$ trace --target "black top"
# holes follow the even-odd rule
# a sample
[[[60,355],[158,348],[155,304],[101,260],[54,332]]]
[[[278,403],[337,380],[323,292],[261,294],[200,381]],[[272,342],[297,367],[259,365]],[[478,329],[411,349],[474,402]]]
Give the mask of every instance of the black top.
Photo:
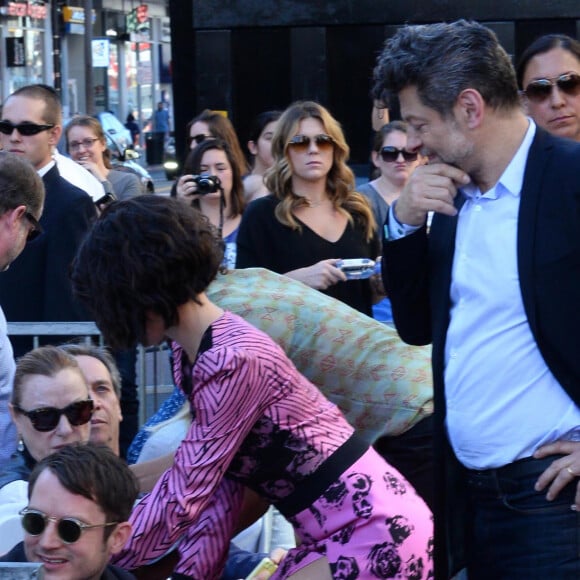
[[[100,577],[100,580],[133,580],[136,578],[133,574],[115,566],[108,564]],[[0,557],[0,562],[27,562],[26,555],[24,549],[24,543],[20,542],[6,554]]]
[[[279,200],[270,195],[251,202],[243,215],[237,239],[237,268],[262,267],[283,275],[293,270],[310,266],[320,261],[329,259],[366,258],[375,260],[381,251],[379,239],[375,237],[370,242],[366,241],[364,225],[355,219],[354,224],[349,223],[341,237],[335,242],[331,242],[321,237],[296,217],[296,221],[301,225],[301,231],[295,230],[280,223],[276,218],[274,212]],[[322,292],[343,302],[363,313],[372,316],[372,298],[369,280],[352,280],[345,282],[339,282]]]

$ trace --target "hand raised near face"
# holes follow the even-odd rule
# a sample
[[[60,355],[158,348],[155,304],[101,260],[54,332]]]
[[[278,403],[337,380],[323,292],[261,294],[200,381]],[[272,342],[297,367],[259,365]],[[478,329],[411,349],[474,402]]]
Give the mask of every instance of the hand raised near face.
[[[470,182],[469,176],[462,170],[447,164],[437,163],[431,165],[423,165],[416,168],[412,173],[406,185],[403,189],[396,203],[395,210],[395,216],[400,223],[413,226],[418,226],[425,223],[428,211],[432,211],[452,216],[457,213],[454,202],[458,187],[465,185]]]

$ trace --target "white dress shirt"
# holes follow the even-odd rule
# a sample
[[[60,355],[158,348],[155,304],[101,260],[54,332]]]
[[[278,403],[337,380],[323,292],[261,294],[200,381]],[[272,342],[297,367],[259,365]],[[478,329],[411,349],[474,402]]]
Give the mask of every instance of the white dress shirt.
[[[517,257],[517,237],[520,196],[528,153],[536,131],[532,120],[520,147],[494,188],[483,194],[473,183],[460,190],[466,198],[458,216],[450,293],[451,307],[445,349],[445,390],[447,411],[446,422],[450,442],[458,459],[469,469],[482,469],[500,467],[521,458],[528,457],[540,446],[562,438],[574,439],[580,431],[580,410],[557,381],[545,363],[529,326],[520,291]],[[391,211],[389,226],[391,240],[412,233],[412,229],[397,224]]]

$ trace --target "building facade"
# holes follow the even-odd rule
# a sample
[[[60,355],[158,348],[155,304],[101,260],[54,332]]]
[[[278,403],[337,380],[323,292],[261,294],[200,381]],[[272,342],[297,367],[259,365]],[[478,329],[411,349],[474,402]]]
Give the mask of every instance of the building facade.
[[[243,142],[252,119],[261,110],[284,108],[296,99],[314,99],[325,105],[342,124],[351,150],[351,158],[355,164],[367,164],[371,137],[369,92],[374,62],[385,40],[403,23],[423,23],[464,18],[478,20],[493,29],[508,52],[516,58],[537,35],[558,31],[578,38],[580,19],[580,3],[576,0],[505,0],[491,3],[484,0],[442,0],[435,2],[414,0],[311,0],[170,0],[174,64],[173,71],[177,128],[185,126],[188,120],[204,108],[227,110]],[[177,151],[184,151],[185,132],[177,130],[176,137]]]
[[[14,0],[0,0],[0,91],[2,100],[19,87],[33,83],[44,83],[55,87],[61,94],[65,118],[77,113],[111,110],[123,121],[130,111],[144,126],[159,100],[165,101],[172,111],[171,62],[170,31],[166,0],[153,0],[147,4],[124,0],[93,0],[92,18],[86,19],[84,0],[57,1],[53,2]],[[87,63],[87,32],[90,39],[90,63]],[[87,99],[87,86],[91,87],[92,95]],[[91,83],[87,85],[87,74]]]
[[[53,71],[51,55],[52,51],[52,27],[50,6],[42,2],[27,2],[5,1],[0,4],[0,91],[3,98],[21,86],[32,83],[45,83],[52,79]]]

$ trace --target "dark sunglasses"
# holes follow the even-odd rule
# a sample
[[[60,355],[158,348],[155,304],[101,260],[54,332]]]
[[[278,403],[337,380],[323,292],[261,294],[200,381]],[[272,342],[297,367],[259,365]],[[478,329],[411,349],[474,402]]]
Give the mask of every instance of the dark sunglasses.
[[[207,139],[214,139],[214,137],[208,135],[202,134],[198,134],[194,136],[189,136],[187,140],[189,148],[191,145],[194,142],[198,145],[205,141]]]
[[[309,148],[312,140],[320,150],[326,150],[334,145],[334,140],[330,135],[324,134],[318,134],[312,137],[304,135],[296,135],[286,144],[298,152],[306,152]]]
[[[553,86],[557,86],[559,90],[568,95],[573,96],[577,96],[580,92],[580,75],[575,73],[565,73],[557,77],[537,79],[529,83],[523,92],[530,101],[538,103],[545,101],[551,94]]]
[[[46,124],[42,125],[26,122],[14,125],[9,121],[0,121],[0,133],[11,136],[15,128],[22,136],[31,136],[47,130],[51,129],[56,125],[52,124]]]
[[[402,155],[405,162],[411,162],[417,160],[418,154],[417,152],[410,152],[404,149],[399,149],[395,147],[391,146],[386,146],[381,149],[380,154],[381,157],[384,162],[394,162],[398,159],[399,155]]]
[[[26,533],[32,536],[38,536],[42,534],[46,528],[48,522],[53,521],[57,523],[57,532],[60,539],[67,544],[71,544],[77,542],[84,531],[88,529],[108,527],[113,525],[117,525],[120,522],[111,522],[103,524],[97,524],[89,525],[75,518],[67,517],[59,519],[54,517],[49,516],[41,511],[24,508],[19,513],[21,516],[21,524]]]
[[[25,212],[24,215],[29,222],[32,226],[32,227],[28,232],[27,236],[26,241],[29,242],[35,239],[41,235],[44,231],[42,227],[36,218],[29,212]]]
[[[46,432],[54,430],[57,426],[62,415],[65,415],[72,426],[78,426],[86,424],[90,421],[93,411],[94,405],[92,399],[88,399],[83,401],[73,403],[62,409],[51,407],[46,407],[37,409],[30,411],[26,411],[15,405],[14,410],[19,413],[24,415],[29,418],[35,430],[42,432]]]

